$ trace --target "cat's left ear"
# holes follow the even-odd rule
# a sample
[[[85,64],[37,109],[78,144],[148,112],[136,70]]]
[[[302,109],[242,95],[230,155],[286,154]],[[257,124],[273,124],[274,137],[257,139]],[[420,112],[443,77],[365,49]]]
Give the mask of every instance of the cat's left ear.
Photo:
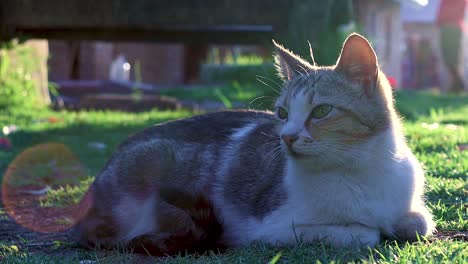
[[[352,81],[358,82],[365,90],[366,94],[371,95],[375,87],[378,75],[378,64],[376,55],[372,47],[366,38],[353,32],[345,41],[339,58],[336,65],[335,70],[344,74]]]
[[[275,65],[277,69],[279,76],[284,80],[290,80],[299,75],[307,74],[313,70],[313,66],[309,63],[297,55],[285,48],[281,45],[277,43],[273,39],[273,43],[275,47],[277,55],[275,57]],[[311,52],[312,61],[313,60],[313,56]],[[315,62],[312,63],[315,64]]]

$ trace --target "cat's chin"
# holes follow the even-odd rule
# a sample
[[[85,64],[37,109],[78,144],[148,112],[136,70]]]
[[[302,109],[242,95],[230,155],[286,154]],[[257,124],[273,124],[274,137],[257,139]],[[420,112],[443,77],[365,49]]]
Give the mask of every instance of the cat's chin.
[[[300,153],[290,149],[287,149],[286,152],[287,156],[293,159],[302,160],[309,158],[310,158],[310,156]]]
[[[296,152],[292,152],[288,151],[287,153],[287,157],[297,166],[301,167],[306,170],[312,172],[322,172],[332,170],[340,167],[341,165],[334,162],[325,162],[327,161],[314,155],[308,155]]]

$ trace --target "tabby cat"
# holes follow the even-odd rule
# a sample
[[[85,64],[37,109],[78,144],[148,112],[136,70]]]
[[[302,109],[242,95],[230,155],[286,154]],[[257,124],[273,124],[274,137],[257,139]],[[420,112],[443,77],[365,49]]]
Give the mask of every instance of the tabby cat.
[[[240,246],[259,241],[275,245],[293,244],[299,241],[328,243],[337,247],[376,246],[382,237],[409,241],[434,233],[435,225],[423,199],[424,175],[421,166],[405,142],[400,120],[395,110],[390,84],[379,67],[375,53],[368,41],[358,34],[352,34],[346,40],[336,65],[323,67],[308,62],[276,43],[276,67],[284,82],[281,93],[275,104],[275,112],[246,110],[217,112],[157,125],[132,136],[121,145],[97,177],[83,200],[88,210],[76,227],[82,244],[107,248],[121,246],[150,252],[155,255],[199,251],[215,248]]]

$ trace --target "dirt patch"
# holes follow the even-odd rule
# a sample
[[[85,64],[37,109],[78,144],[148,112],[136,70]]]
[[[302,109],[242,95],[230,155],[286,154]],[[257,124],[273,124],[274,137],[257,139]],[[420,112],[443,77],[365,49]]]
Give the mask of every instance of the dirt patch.
[[[78,218],[80,208],[79,205],[72,205],[65,207],[41,207],[40,202],[41,196],[28,192],[28,190],[32,188],[25,188],[23,185],[23,188],[4,188],[2,199],[9,198],[2,201],[5,208],[4,211],[20,225],[28,229],[47,234],[54,233],[59,233],[70,228],[75,223]]]
[[[55,224],[57,215],[51,214],[49,219],[48,215],[50,210],[38,211],[37,208],[38,205],[29,201],[25,202],[24,195],[21,199],[15,200],[15,203],[21,205],[21,213],[20,217],[22,223],[28,226],[34,226],[40,228],[44,227],[44,229],[40,229],[49,232],[36,232],[19,224],[10,216],[5,212],[9,211],[3,207],[3,200],[0,209],[2,213],[0,216],[0,243],[6,245],[14,245],[18,247],[20,251],[25,251],[30,253],[39,252],[48,254],[51,253],[64,253],[64,250],[70,250],[74,255],[76,251],[76,247],[72,246],[73,242],[70,229],[66,229],[59,225]],[[40,212],[36,216],[34,212]],[[50,225],[50,227],[46,227],[46,225]]]
[[[445,240],[450,239],[448,240],[463,241],[468,242],[468,230],[462,231],[456,231],[458,230],[453,231],[449,231],[441,230],[443,231],[438,231],[435,235],[432,240],[438,239],[441,240]]]

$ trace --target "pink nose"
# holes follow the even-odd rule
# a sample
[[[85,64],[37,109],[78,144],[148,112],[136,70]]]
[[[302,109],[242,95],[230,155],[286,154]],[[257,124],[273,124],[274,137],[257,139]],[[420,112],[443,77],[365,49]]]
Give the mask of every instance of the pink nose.
[[[291,147],[294,142],[298,139],[298,136],[296,135],[282,135],[281,138],[285,143],[288,147]]]

